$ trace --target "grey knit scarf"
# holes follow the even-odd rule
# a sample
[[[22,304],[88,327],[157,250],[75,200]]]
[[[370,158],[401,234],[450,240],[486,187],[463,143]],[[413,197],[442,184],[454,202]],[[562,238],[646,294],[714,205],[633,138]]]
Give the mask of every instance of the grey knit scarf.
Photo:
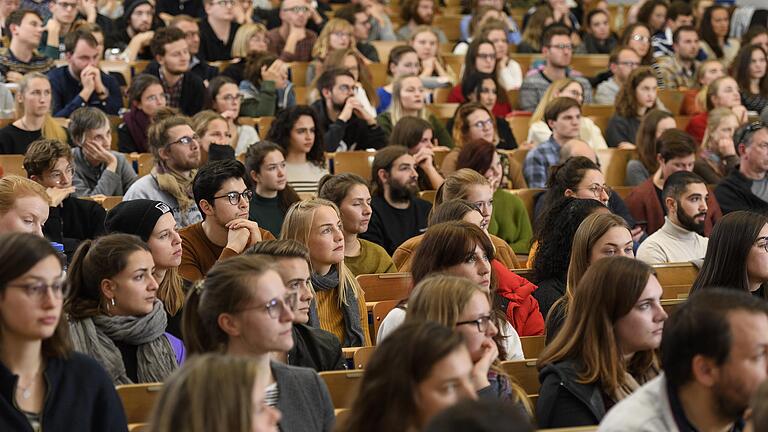
[[[358,300],[352,287],[347,287],[341,309],[344,322],[344,340],[342,345],[345,347],[357,347],[364,346],[365,340],[360,322],[361,315],[358,304]],[[337,266],[333,266],[328,274],[322,275],[313,272],[311,276],[312,287],[317,291],[324,291],[338,288],[339,284],[339,275]],[[320,328],[319,318],[317,309],[316,300],[313,300],[310,307],[309,320],[309,325],[315,327]]]
[[[127,375],[121,353],[113,341],[118,341],[137,346],[138,369],[137,373],[139,382],[161,382],[177,368],[176,357],[169,341],[164,335],[167,323],[167,319],[162,302],[158,300],[154,303],[152,312],[143,316],[109,316],[101,315],[70,322],[70,334],[75,350],[89,355],[96,359],[107,371],[116,385],[133,383]]]

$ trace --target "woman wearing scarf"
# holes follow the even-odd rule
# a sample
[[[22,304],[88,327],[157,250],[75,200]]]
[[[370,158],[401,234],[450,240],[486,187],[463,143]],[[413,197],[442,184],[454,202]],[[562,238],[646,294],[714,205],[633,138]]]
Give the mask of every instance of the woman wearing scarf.
[[[156,76],[145,74],[140,74],[134,80],[128,90],[128,95],[130,103],[130,111],[123,116],[124,123],[118,127],[118,147],[120,152],[125,153],[135,152],[140,153],[146,153],[150,152],[147,142],[147,130],[159,108],[166,107],[166,96],[160,80]]]
[[[316,299],[310,306],[309,325],[319,327],[336,335],[339,339],[343,347],[358,347],[371,345],[364,294],[354,277],[344,263],[344,238],[339,210],[335,204],[323,199],[313,199],[292,204],[287,213],[281,231],[281,239],[294,239],[309,247],[312,271],[311,282],[316,294]]]
[[[92,241],[83,242],[73,257],[68,276],[71,290],[65,302],[65,311],[70,317],[70,334],[75,350],[85,353],[97,360],[107,371],[115,385],[123,384],[161,382],[171,374],[183,361],[185,354],[184,344],[177,338],[166,333],[167,317],[163,304],[157,297],[158,285],[151,273],[155,266],[149,247],[136,236],[124,234],[111,234]]]

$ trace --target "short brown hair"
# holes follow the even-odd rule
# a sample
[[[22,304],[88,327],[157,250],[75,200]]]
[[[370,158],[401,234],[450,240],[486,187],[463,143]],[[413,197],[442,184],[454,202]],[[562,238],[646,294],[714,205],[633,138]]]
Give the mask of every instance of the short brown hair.
[[[185,40],[186,36],[180,29],[173,27],[167,27],[156,30],[150,44],[150,48],[153,56],[165,56],[165,45],[181,40]]]
[[[663,132],[656,143],[657,154],[661,155],[663,161],[666,162],[674,158],[689,156],[696,153],[696,142],[688,133],[679,129],[670,129]]]
[[[371,194],[383,196],[384,188],[378,175],[378,171],[382,169],[390,173],[395,160],[409,153],[406,147],[398,145],[390,145],[378,150],[375,155],[372,165],[372,171]]]
[[[185,125],[192,127],[192,120],[188,117],[174,112],[167,109],[157,113],[161,115],[156,116],[156,120],[152,123],[148,129],[147,138],[147,145],[158,163],[160,161],[159,150],[164,149],[169,142],[168,130],[173,127]]]
[[[578,101],[572,98],[566,97],[557,97],[548,103],[545,108],[544,117],[545,122],[552,121],[556,121],[560,114],[572,108],[579,108],[581,111],[581,107]]]
[[[31,143],[27,150],[22,164],[27,172],[28,177],[35,176],[42,176],[45,171],[53,169],[58,159],[65,158],[71,162],[72,156],[71,149],[69,145],[58,140],[50,139],[41,139]]]
[[[82,28],[80,28],[72,32],[67,33],[64,40],[65,53],[73,53],[76,47],[78,42],[81,40],[85,41],[86,44],[92,48],[96,48],[98,46],[98,42],[92,33]]]

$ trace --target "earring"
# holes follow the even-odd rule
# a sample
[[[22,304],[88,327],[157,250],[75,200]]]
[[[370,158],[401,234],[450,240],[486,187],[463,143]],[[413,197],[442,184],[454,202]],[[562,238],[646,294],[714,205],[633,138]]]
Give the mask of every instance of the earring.
[[[111,306],[114,307],[116,306],[115,298],[111,298]]]

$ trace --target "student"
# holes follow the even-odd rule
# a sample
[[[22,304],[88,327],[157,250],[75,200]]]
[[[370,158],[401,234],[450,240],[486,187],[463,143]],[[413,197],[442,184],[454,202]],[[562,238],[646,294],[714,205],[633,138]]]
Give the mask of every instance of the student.
[[[407,148],[400,146],[387,146],[376,153],[372,166],[372,199],[371,204],[373,212],[367,232],[363,233],[360,237],[383,247],[390,256],[400,244],[409,238],[421,233],[426,229],[428,215],[431,208],[430,203],[417,197],[418,189],[418,175],[414,158],[409,153]]]
[[[713,5],[706,9],[699,25],[699,32],[701,35],[701,48],[707,59],[716,59],[721,61],[725,65],[730,65],[741,47],[738,39],[730,37],[730,13],[728,9],[722,5]]]
[[[26,73],[35,72],[44,74],[54,67],[53,59],[46,57],[36,50],[40,43],[42,35],[39,29],[43,27],[42,17],[35,11],[28,9],[17,9],[10,13],[2,26],[8,29],[10,38],[10,45],[0,52],[0,72],[6,78],[6,82],[15,83],[19,82]]]
[[[482,26],[481,31],[480,38],[489,40],[494,46],[496,55],[497,71],[497,79],[504,91],[515,90],[519,89],[522,83],[523,76],[521,68],[519,63],[510,57],[509,52],[509,44],[515,42],[511,40],[513,33],[508,33],[506,24],[500,20],[490,19]],[[517,37],[519,40],[519,33],[517,33]]]
[[[555,22],[553,11],[549,4],[545,2],[536,6],[534,12],[529,16],[527,24],[524,27],[520,42],[517,48],[517,53],[533,54],[542,52],[542,35],[544,29]]]
[[[737,116],[728,108],[714,108],[708,115],[707,127],[702,144],[698,149],[693,171],[704,179],[707,184],[718,184],[738,166],[739,160],[733,138],[739,126]]]
[[[11,175],[0,178],[0,234],[19,232],[33,234],[43,238],[43,228],[49,216],[49,207],[50,199],[44,187],[34,181],[18,176]]]
[[[768,240],[768,219],[762,214],[750,211],[737,211],[728,214],[715,226],[704,258],[704,262],[692,287],[691,293],[713,287],[718,287],[746,292],[761,298],[767,298],[768,294],[763,285],[768,279],[765,268],[766,252],[765,247]]]
[[[162,390],[154,406],[148,430],[154,432],[170,432],[180,430],[192,432],[202,432],[216,427],[232,431],[249,431],[266,432],[276,430],[282,417],[280,412],[277,408],[267,405],[265,391],[269,381],[255,360],[245,357],[230,356],[216,353],[198,355],[186,362],[179,370],[163,383]],[[220,388],[226,388],[228,392],[221,392]]]
[[[331,202],[320,198],[294,203],[286,215],[281,232],[281,240],[290,239],[297,240],[309,248],[312,273],[311,279],[317,298],[310,311],[310,325],[322,328],[334,334],[344,347],[371,346],[365,303],[364,293],[344,262],[344,239],[339,209]]]
[[[162,303],[157,297],[158,284],[152,275],[154,264],[149,247],[136,236],[124,234],[111,234],[94,240],[86,240],[77,250],[68,269],[68,281],[72,289],[65,302],[65,309],[70,318],[70,334],[74,348],[95,358],[107,371],[115,385],[122,384],[163,382],[183,361],[186,354],[183,342],[166,332],[167,316]]]
[[[43,228],[43,232],[49,240],[64,244],[64,253],[70,258],[81,241],[88,239],[93,239],[104,233],[104,225],[105,211],[97,202],[82,200],[73,196],[75,189],[72,183],[74,172],[72,165],[72,154],[71,149],[68,145],[55,140],[38,140],[31,144],[25,155],[23,164],[29,178],[47,188],[50,199],[49,217]]]
[[[588,12],[584,20],[586,25],[586,32],[581,44],[575,49],[575,54],[610,54],[618,43],[616,35],[612,32],[609,23],[610,18],[608,12],[603,9],[597,8]]]
[[[132,61],[138,59],[149,60],[153,57],[149,48],[153,34],[161,27],[162,22],[155,17],[155,8],[153,2],[146,0],[124,1],[124,9],[122,14],[115,22],[114,30],[106,42],[107,47],[122,50],[125,57]]]
[[[506,94],[496,78],[492,75],[484,74],[477,72],[472,75],[464,77],[461,90],[464,97],[468,102],[478,102],[491,112],[494,106],[501,100],[507,100]],[[495,123],[499,137],[498,148],[503,149],[510,150],[518,148],[518,144],[506,119],[506,118],[494,115]],[[453,130],[453,117],[446,122],[446,127]]]
[[[636,135],[643,117],[651,110],[657,107],[657,78],[652,69],[647,67],[639,67],[630,74],[620,91],[616,99],[616,112],[609,120],[606,132],[606,140],[609,147],[628,148],[635,148]]]
[[[282,147],[285,155],[288,184],[298,193],[316,191],[319,180],[328,173],[324,154],[323,135],[319,130],[317,115],[313,109],[307,106],[294,106],[281,111],[271,125],[266,139]]]
[[[4,430],[38,430],[43,426],[54,429],[69,428],[85,431],[113,430],[127,432],[126,419],[121,402],[108,375],[94,359],[72,351],[66,332],[67,321],[62,315],[62,304],[69,288],[63,276],[59,253],[44,239],[28,234],[0,234],[0,326],[3,336],[0,345],[0,382],[3,386],[0,425]]]
[[[110,120],[100,109],[89,107],[83,107],[74,111],[69,120],[69,133],[76,147],[72,151],[72,160],[75,172],[72,182],[75,188],[75,196],[104,195],[109,196],[122,196],[138,178],[132,167],[122,154],[111,150],[112,138]]]
[[[466,100],[462,93],[465,79],[477,72],[495,76],[497,72],[496,52],[493,43],[486,39],[474,39],[470,44],[465,57],[465,62],[462,75],[464,79],[453,87],[448,97],[448,103],[464,103]],[[493,116],[504,117],[511,112],[511,105],[505,101],[503,102],[497,102],[493,109]]]
[[[577,100],[566,97],[559,97],[552,100],[547,106],[544,113],[544,119],[552,131],[551,137],[546,141],[527,153],[523,167],[523,172],[529,188],[544,188],[548,175],[549,167],[557,164],[560,158],[561,147],[568,141],[578,137],[581,119],[581,109],[580,104]]]
[[[625,201],[635,221],[646,221],[646,233],[650,236],[664,225],[664,216],[667,209],[662,204],[663,189],[666,181],[673,173],[681,171],[692,171],[694,166],[696,147],[692,137],[679,129],[669,129],[662,134],[657,142],[657,160],[659,167],[653,176],[634,188]],[[710,233],[715,222],[723,216],[714,194],[709,194],[706,198],[707,207],[704,232],[706,236]]]
[[[118,148],[120,152],[125,153],[135,152],[140,153],[149,153],[150,149],[147,142],[147,131],[159,110],[167,106],[167,96],[160,80],[155,75],[141,74],[134,78],[128,90],[129,111],[123,115],[123,123],[117,128],[118,140]]]
[[[179,231],[182,241],[183,256],[179,271],[183,278],[192,282],[202,279],[215,262],[240,254],[247,248],[260,241],[274,238],[269,232],[259,227],[255,222],[248,220],[249,202],[254,192],[245,185],[245,168],[239,161],[233,160],[210,161],[198,171],[193,181],[192,186],[195,201],[203,217],[202,221],[185,227]]]
[[[583,106],[584,100],[584,90],[582,84],[577,80],[570,78],[566,78],[554,81],[546,91],[536,107],[529,121],[529,125],[527,139],[527,143],[531,146],[535,147],[547,141],[553,134],[552,130],[544,119],[545,110],[553,100],[559,97],[566,97],[576,100],[580,106]],[[590,117],[582,116],[579,122],[578,137],[589,144],[593,149],[605,149],[607,146],[601,130]]]
[[[699,37],[695,27],[688,25],[677,27],[673,34],[673,51],[672,55],[660,57],[656,65],[660,88],[679,90],[683,91],[696,86],[695,76],[700,64],[697,58],[699,51]]]
[[[123,197],[125,201],[142,198],[164,202],[170,207],[179,226],[183,227],[199,222],[202,218],[192,195],[191,184],[200,163],[200,149],[199,138],[194,132],[187,117],[164,111],[163,116],[152,123],[148,130],[147,144],[153,155],[154,165],[151,173],[138,179]]]
[[[311,53],[318,36],[316,32],[308,29],[307,25],[311,8],[306,0],[283,0],[279,7],[279,16],[281,23],[278,27],[271,29],[267,34],[270,52],[276,55],[285,62],[309,62],[312,58]]]
[[[439,324],[428,321],[419,321],[402,325],[385,341],[378,345],[366,367],[357,397],[353,404],[346,422],[340,426],[350,432],[374,432],[418,430],[439,412],[464,399],[476,399],[477,395],[471,379],[473,364],[469,352],[461,335]],[[388,394],[389,409],[382,409],[380,397]],[[446,391],[446,382],[450,384]]]
[[[688,3],[681,1],[672,1],[667,11],[665,26],[661,31],[655,33],[651,39],[653,50],[653,54],[655,58],[674,55],[674,32],[679,28],[683,26],[694,26],[693,10]]]
[[[666,215],[664,225],[657,231],[644,240],[638,249],[637,258],[649,264],[655,264],[694,261],[702,258],[706,252],[708,239],[702,236],[707,215],[707,199],[709,192],[702,178],[694,173],[686,171],[682,171],[671,174],[665,181],[662,194]]]
[[[737,55],[732,65],[734,77],[739,85],[742,103],[748,111],[754,111],[760,114],[768,105],[768,75],[766,65],[766,53],[761,46],[754,45],[750,45],[742,48]]]
[[[423,25],[419,25],[413,29],[413,32],[407,40],[416,51],[420,60],[421,66],[421,71],[419,75],[429,88],[444,87],[451,87],[457,80],[457,74],[444,60],[439,50],[439,33],[441,30]]]
[[[271,352],[288,351],[293,345],[291,328],[293,319],[292,309],[296,306],[296,295],[289,295],[279,274],[265,258],[252,256],[238,256],[215,264],[204,281],[198,282],[188,295],[183,318],[183,332],[191,353],[222,352],[233,357],[246,357],[257,364],[258,374],[264,377],[269,384],[264,393],[265,403],[283,413],[279,428],[286,430],[331,432],[334,422],[333,406],[327,388],[315,371],[309,369],[290,366],[271,360]]]
[[[345,20],[352,25],[351,35],[353,36],[356,43],[352,48],[358,51],[368,61],[375,63],[381,63],[377,50],[370,42],[377,39],[372,38],[372,22],[371,24],[372,15],[371,11],[373,8],[369,6],[367,7],[359,3],[351,3],[337,10],[334,17]]]
[[[366,111],[369,115],[375,118],[376,114],[375,106],[378,105],[378,99],[372,83],[373,76],[367,62],[364,59],[354,48],[349,48],[342,50],[335,50],[329,53],[323,63],[323,70],[327,70],[339,68],[352,74],[355,82],[352,93],[359,101],[362,109]],[[310,98],[315,96],[311,93]]]
[[[446,129],[442,122],[425,108],[425,102],[424,87],[421,80],[418,76],[410,75],[402,75],[396,78],[392,85],[393,93],[392,102],[388,110],[378,115],[377,122],[387,135],[391,134],[393,128],[404,116],[414,116],[429,121],[432,126],[435,136],[440,146],[452,148],[453,144],[450,134]]]
[[[392,82],[376,89],[376,91],[379,101],[376,111],[379,115],[387,111],[391,103],[393,91],[393,81],[407,74],[417,76],[421,70],[421,63],[418,55],[415,49],[408,45],[400,45],[393,48],[389,55],[387,66],[387,75],[391,78]]]
[[[484,176],[490,183],[493,196],[493,211],[487,228],[489,233],[502,239],[509,245],[516,254],[527,254],[530,248],[532,233],[530,218],[522,200],[516,195],[506,190],[507,182],[504,177],[504,170],[502,166],[501,157],[492,144],[483,140],[478,140],[471,142],[464,146],[458,157],[457,164],[457,169],[469,168]],[[511,177],[515,171],[519,177],[522,173],[522,169],[510,160],[509,172]],[[513,188],[518,189],[513,180]]]
[[[199,139],[201,154],[200,167],[205,166],[209,161],[224,160],[235,160],[235,150],[232,146],[233,137],[226,119],[214,111],[210,110],[205,110],[199,112],[192,117],[191,122],[191,126]]]
[[[541,354],[537,364],[540,371],[541,386],[537,406],[537,419],[540,427],[568,427],[597,424],[605,415],[607,408],[625,398],[659,373],[655,351],[661,342],[661,333],[667,315],[660,303],[662,289],[648,264],[624,257],[608,257],[591,264],[575,289],[563,327]]]
[[[708,86],[715,80],[726,75],[725,69],[724,65],[717,60],[706,60],[701,63],[696,72],[695,83],[696,81],[696,88],[685,91],[684,96],[683,103],[680,109],[680,115],[693,115],[701,113],[706,110],[706,95]]]
[[[436,275],[426,278],[416,286],[411,294],[405,322],[433,321],[452,329],[463,336],[473,362],[472,381],[479,398],[489,399],[494,398],[512,402],[523,412],[527,413],[529,401],[523,390],[501,371],[499,359],[500,350],[493,338],[498,334],[499,330],[494,323],[494,314],[489,293],[468,279],[454,276]]]
[[[24,154],[31,143],[42,138],[47,139],[55,139],[64,142],[68,140],[66,132],[52,117],[50,113],[51,103],[51,84],[46,75],[35,72],[30,72],[19,80],[19,87],[15,98],[19,110],[20,118],[0,130],[0,154]]]
[[[669,8],[669,4],[665,1],[661,0],[646,0],[640,7],[637,13],[637,21],[647,25],[652,35],[663,32],[666,22],[667,12]]]
[[[245,153],[250,146],[260,141],[259,135],[253,126],[240,124],[238,120],[242,102],[242,97],[239,93],[238,84],[230,78],[225,76],[213,78],[208,85],[209,99],[211,103],[210,108],[223,117],[227,122],[228,128],[231,135],[231,141],[230,145],[235,149],[235,155],[238,156]]]
[[[640,57],[636,51],[628,46],[620,45],[615,48],[610,54],[609,59],[609,69],[612,75],[611,77],[597,85],[595,93],[595,103],[605,105],[614,105],[617,95],[632,71],[641,65],[641,61]]]
[[[465,144],[472,141],[481,140],[493,143],[498,147],[503,148],[509,147],[506,144],[501,142],[496,124],[496,120],[491,111],[478,102],[469,102],[460,106],[454,115],[452,125],[452,131],[454,147],[444,159],[440,166],[443,176],[448,175],[455,171],[458,157]]]
[[[652,109],[645,115],[640,123],[637,133],[635,144],[638,155],[638,159],[633,159],[627,162],[627,168],[624,183],[627,186],[637,186],[649,178],[651,174],[657,171],[659,164],[657,160],[657,143],[662,134],[667,130],[676,128],[676,122],[673,115],[666,111],[659,109]]]
[[[318,198],[325,199],[336,204],[340,211],[344,238],[345,264],[353,275],[398,272],[391,258],[382,247],[369,241],[358,238],[359,234],[366,232],[372,215],[371,196],[367,182],[357,175],[350,173],[342,173],[333,176],[329,175],[321,179],[318,188]]]
[[[762,212],[768,209],[768,195],[764,186],[768,180],[768,155],[766,155],[766,149],[768,145],[768,130],[763,122],[757,122],[739,128],[734,135],[734,140],[740,161],[737,169],[732,169],[728,175],[724,177],[715,189],[715,193],[719,202],[723,202],[723,212],[727,213],[739,210],[749,210]]]
[[[315,81],[326,69],[323,68],[323,64],[329,54],[336,50],[345,50],[355,46],[356,43],[353,34],[353,26],[345,20],[337,18],[331,18],[323,27],[316,42],[312,48],[312,61],[307,65],[306,81],[305,86],[312,87]],[[339,65],[334,66],[339,68]]]
[[[245,164],[250,181],[253,185],[254,197],[250,200],[249,219],[256,222],[258,226],[267,230],[277,238],[280,234],[281,226],[288,208],[301,199],[288,183],[286,173],[286,164],[282,148],[274,143],[263,141],[250,147],[246,153]]]
[[[286,352],[278,352],[272,353],[275,359],[292,366],[307,367],[319,371],[341,370],[346,369],[346,361],[342,351],[340,342],[334,334],[320,328],[308,325],[310,317],[310,309],[315,296],[311,283],[311,262],[309,249],[298,241],[292,240],[268,240],[257,244],[249,248],[245,253],[257,255],[273,260],[275,264],[275,269],[280,275],[286,287],[288,294],[296,297],[296,305],[293,310],[293,323],[292,330],[294,343],[292,348]]]
[[[106,233],[122,233],[135,235],[140,237],[142,241],[146,242],[153,259],[154,267],[152,275],[158,284],[157,297],[162,302],[166,312],[168,323],[166,330],[174,336],[181,338],[181,309],[183,305],[185,292],[189,287],[179,273],[179,267],[182,261],[182,250],[181,238],[176,229],[176,222],[169,206],[159,201],[139,199],[130,201],[123,201],[109,211],[105,223]]]
[[[201,40],[200,27],[196,18],[201,15],[191,15],[188,10],[184,11],[188,14],[174,14],[173,18],[168,23],[168,27],[177,28],[185,34],[190,56],[190,60],[189,71],[199,76],[204,82],[208,82],[219,74],[219,69],[209,64],[205,59],[201,59],[199,55],[200,53]],[[237,58],[236,51],[236,47],[238,47],[237,32],[232,48],[233,57]],[[234,67],[236,68],[239,63],[234,63],[225,69],[222,74],[226,75],[229,70]],[[266,50],[266,39],[264,39],[264,50]],[[262,26],[265,34],[267,29]],[[152,62],[148,67],[148,69],[153,66]],[[203,2],[199,2],[201,7]],[[242,30],[238,28],[238,33]],[[188,4],[191,2],[183,2]]]
[[[447,43],[448,39],[440,28],[433,25],[434,17],[437,11],[437,3],[433,0],[408,0],[402,5],[400,14],[403,24],[396,32],[398,40],[410,40],[416,33],[416,29],[420,27],[425,27],[431,30],[435,35],[438,43]]]
[[[233,2],[226,2],[210,0],[203,0],[206,18],[201,20],[200,29],[200,43],[199,57],[209,62],[225,60],[231,60],[231,53],[235,35],[239,27],[238,23],[234,21]]]
[[[445,181],[435,165],[435,150],[448,151],[448,148],[437,145],[431,123],[421,118],[410,116],[405,116],[394,127],[389,139],[389,145],[407,147],[409,153],[414,157],[420,190],[435,190]]]
[[[600,431],[623,431],[674,430],[679,423],[698,430],[741,430],[750,402],[766,377],[766,369],[762,353],[768,342],[768,313],[764,300],[752,298],[741,293],[717,289],[711,289],[689,297],[665,323],[661,347],[661,359],[665,372],[641,387],[630,396],[613,407],[600,425]]]
[[[243,96],[239,116],[244,117],[250,117],[273,116],[281,110],[296,105],[296,97],[293,84],[288,78],[289,66],[272,53],[252,55],[247,58],[244,73],[244,80],[240,82],[239,91]]]
[[[708,123],[708,112],[716,108],[724,107],[732,110],[737,117],[740,126],[748,123],[748,117],[746,108],[741,103],[741,98],[738,83],[730,76],[724,76],[713,80],[706,88],[706,91],[702,89],[705,95],[705,110],[693,116],[686,127],[686,131],[693,136],[697,143],[701,143]]]
[[[25,5],[24,9],[32,9],[37,11],[45,23],[38,48],[39,51],[48,57],[55,60],[60,58],[61,47],[65,44],[64,40],[66,36],[74,31],[75,24],[77,20],[78,12],[77,7],[72,7],[72,3],[65,3],[58,1],[47,2],[46,12],[42,12],[37,8],[30,5]]]
[[[643,66],[652,66],[655,62],[653,54],[651,38],[652,34],[650,28],[644,23],[640,22],[636,22],[627,26],[622,33],[621,44],[622,46],[626,46],[634,50],[640,58],[640,64]]]

